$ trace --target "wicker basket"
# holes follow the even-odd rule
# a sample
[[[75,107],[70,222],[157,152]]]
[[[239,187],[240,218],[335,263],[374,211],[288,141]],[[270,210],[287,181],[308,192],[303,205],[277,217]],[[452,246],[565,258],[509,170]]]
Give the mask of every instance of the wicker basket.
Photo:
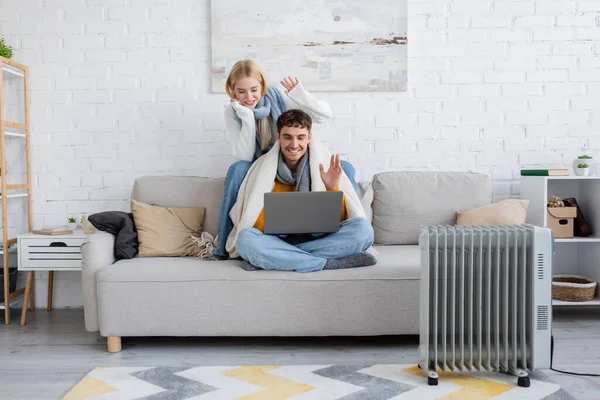
[[[15,291],[16,290],[18,274],[18,269],[16,268],[9,268],[9,290],[11,293]],[[0,267],[0,297],[3,297],[4,293],[4,269]],[[1,303],[4,300],[0,300]]]
[[[591,282],[588,278],[578,275],[561,274],[557,275],[554,275],[552,283],[552,298],[556,300],[579,302],[589,301],[594,300],[597,282]]]

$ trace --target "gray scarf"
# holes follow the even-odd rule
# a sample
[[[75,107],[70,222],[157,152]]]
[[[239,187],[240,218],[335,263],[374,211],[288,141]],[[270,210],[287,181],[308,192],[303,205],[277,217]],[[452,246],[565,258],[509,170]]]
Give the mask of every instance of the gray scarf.
[[[281,152],[279,154],[278,164],[276,178],[278,182],[288,185],[296,185],[296,192],[306,192],[310,191],[311,184],[310,173],[310,167],[308,162],[309,158],[309,151],[307,151],[302,157],[299,162],[295,173],[291,172],[286,163]]]

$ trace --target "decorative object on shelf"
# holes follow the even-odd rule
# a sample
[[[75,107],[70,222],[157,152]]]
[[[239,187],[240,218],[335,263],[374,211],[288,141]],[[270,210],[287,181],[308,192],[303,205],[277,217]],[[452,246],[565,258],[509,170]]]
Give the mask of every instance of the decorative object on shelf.
[[[576,171],[577,175],[580,176],[588,176],[590,172],[590,168],[588,164],[582,163],[584,164],[578,164]]]
[[[72,231],[76,229],[77,224],[76,223],[76,219],[72,216],[67,219],[67,229]]]
[[[557,196],[553,196],[550,201],[549,201],[547,206],[550,207],[563,207],[565,206],[563,200],[559,199],[561,198]]]
[[[591,236],[592,233],[590,227],[587,222],[576,199],[574,198],[566,198],[562,200],[565,206],[576,207],[577,211],[576,217],[574,221],[574,236],[585,237]]]
[[[572,238],[574,231],[574,219],[577,214],[577,208],[575,207],[565,206],[564,201],[557,196],[553,196],[547,205],[547,227],[553,231],[555,238]]]
[[[91,234],[96,232],[96,228],[93,225],[88,219],[88,215],[84,215],[81,219],[81,223],[83,230],[84,234]]]
[[[3,38],[0,38],[0,56],[10,59],[13,55],[13,51],[12,47],[7,44],[6,43]]]
[[[569,169],[524,169],[520,171],[520,176],[569,176]]]
[[[578,169],[580,164],[586,164],[590,170],[591,171],[594,167],[594,162],[593,157],[586,154],[577,157],[573,162],[573,169],[577,175],[582,176],[584,176],[578,173]],[[587,176],[591,172],[588,172],[585,176]]]
[[[584,276],[568,274],[558,274],[553,276],[552,289],[552,298],[555,300],[578,302],[590,301],[594,299],[597,285],[597,283]]]

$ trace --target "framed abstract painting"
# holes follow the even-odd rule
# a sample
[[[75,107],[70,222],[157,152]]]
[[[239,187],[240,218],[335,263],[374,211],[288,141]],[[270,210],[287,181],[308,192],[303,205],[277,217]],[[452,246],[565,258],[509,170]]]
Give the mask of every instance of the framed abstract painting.
[[[271,85],[277,83],[285,76],[297,76],[309,91],[405,91],[407,87],[407,9],[406,0],[376,0],[372,1],[356,0],[308,0],[284,2],[277,0],[264,0],[257,2],[241,2],[237,0],[220,0],[211,2],[211,56],[212,92],[217,93],[224,92],[224,82],[233,64],[240,59],[250,58],[258,62]]]

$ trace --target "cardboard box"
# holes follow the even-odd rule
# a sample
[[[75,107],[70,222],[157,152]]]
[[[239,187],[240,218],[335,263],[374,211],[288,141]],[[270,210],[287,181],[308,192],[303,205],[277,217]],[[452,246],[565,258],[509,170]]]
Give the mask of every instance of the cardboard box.
[[[547,227],[553,231],[555,238],[573,238],[574,228],[574,219],[577,214],[577,207],[547,207]]]

